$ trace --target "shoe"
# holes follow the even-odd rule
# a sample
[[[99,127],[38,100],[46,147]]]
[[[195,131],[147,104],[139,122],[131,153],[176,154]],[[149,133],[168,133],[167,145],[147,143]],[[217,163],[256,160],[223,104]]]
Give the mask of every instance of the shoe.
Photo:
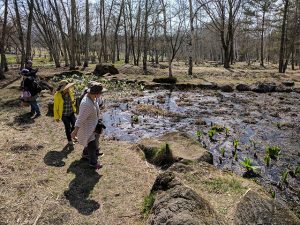
[[[93,164],[89,164],[89,166],[97,170],[103,167],[101,164],[98,163],[94,165]]]
[[[37,114],[32,118],[34,119],[40,117],[42,115],[39,113]]]
[[[95,154],[100,157],[103,157],[104,155],[104,153],[102,152]]]
[[[68,144],[68,145],[73,146],[74,145],[73,141],[69,141]]]

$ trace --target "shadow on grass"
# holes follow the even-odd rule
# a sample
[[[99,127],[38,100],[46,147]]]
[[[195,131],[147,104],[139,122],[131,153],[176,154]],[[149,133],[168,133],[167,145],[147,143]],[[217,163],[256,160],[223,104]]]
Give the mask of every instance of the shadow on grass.
[[[2,99],[1,104],[3,107],[16,108],[20,108],[20,100],[18,99],[9,99],[11,100],[3,101]]]
[[[44,163],[49,166],[60,167],[64,166],[65,164],[66,163],[62,160],[65,158],[67,158],[68,154],[70,154],[74,149],[74,147],[67,144],[62,150],[63,151],[53,151],[47,152],[47,153],[44,157]]]
[[[80,159],[82,160],[77,160],[73,162],[70,166],[67,171],[68,172],[74,173],[76,177],[70,182],[68,190],[65,190],[64,194],[66,198],[70,203],[70,205],[78,210],[78,212],[84,215],[91,215],[95,211],[100,208],[100,204],[97,202],[88,198],[95,185],[97,184],[101,177],[94,169],[90,168],[86,160]]]
[[[17,125],[21,126],[22,125],[31,124],[35,122],[33,118],[30,117],[33,116],[29,113],[31,112],[27,113],[26,113],[19,115],[18,115],[14,117],[14,121],[10,124],[13,125]]]

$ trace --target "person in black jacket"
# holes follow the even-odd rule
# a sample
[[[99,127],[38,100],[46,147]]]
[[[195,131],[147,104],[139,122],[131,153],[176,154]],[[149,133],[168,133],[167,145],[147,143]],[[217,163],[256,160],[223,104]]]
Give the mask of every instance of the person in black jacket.
[[[35,73],[29,73],[31,72],[27,69],[23,69],[21,72],[21,73],[24,77],[24,79],[22,85],[23,91],[29,91],[31,96],[26,98],[27,99],[23,99],[30,104],[31,108],[31,116],[34,116],[35,119],[41,115],[38,103],[37,102],[38,95],[40,91],[37,86],[37,82],[35,77]]]

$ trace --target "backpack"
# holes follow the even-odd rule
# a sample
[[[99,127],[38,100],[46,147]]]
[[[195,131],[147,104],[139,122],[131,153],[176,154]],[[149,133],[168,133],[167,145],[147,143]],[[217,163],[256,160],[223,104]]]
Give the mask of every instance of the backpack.
[[[34,89],[36,93],[40,93],[42,91],[42,87],[41,87],[39,82],[35,79],[33,79],[33,87],[32,85],[33,89],[33,91]]]
[[[28,86],[27,86],[27,90],[31,92],[29,93],[33,94],[31,95],[34,96],[42,91],[42,89],[40,85],[38,80],[35,78],[31,76],[29,77],[28,77],[24,80],[28,79],[29,80],[29,84],[27,81],[27,85],[30,85]]]

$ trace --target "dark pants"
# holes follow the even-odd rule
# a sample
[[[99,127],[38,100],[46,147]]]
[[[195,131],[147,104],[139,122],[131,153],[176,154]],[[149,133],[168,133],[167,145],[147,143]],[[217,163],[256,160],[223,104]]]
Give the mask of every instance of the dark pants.
[[[32,100],[34,101],[29,101],[29,103],[31,107],[31,112],[32,114],[36,113],[38,116],[40,114],[40,110],[38,105],[37,100]]]
[[[68,116],[64,116],[63,114],[62,119],[62,120],[64,124],[65,128],[65,131],[68,141],[72,141],[71,134],[72,131],[74,130],[75,124],[76,119],[74,113]]]
[[[95,140],[94,140],[92,141],[91,141],[88,143],[87,150],[89,157],[89,163],[92,165],[96,165],[97,163],[98,158],[97,153],[97,145]]]
[[[100,134],[95,133],[96,150],[96,155],[98,156],[100,152],[100,148],[99,143]],[[88,152],[88,150],[86,146],[83,150],[83,151],[82,155],[86,156],[89,155]]]

